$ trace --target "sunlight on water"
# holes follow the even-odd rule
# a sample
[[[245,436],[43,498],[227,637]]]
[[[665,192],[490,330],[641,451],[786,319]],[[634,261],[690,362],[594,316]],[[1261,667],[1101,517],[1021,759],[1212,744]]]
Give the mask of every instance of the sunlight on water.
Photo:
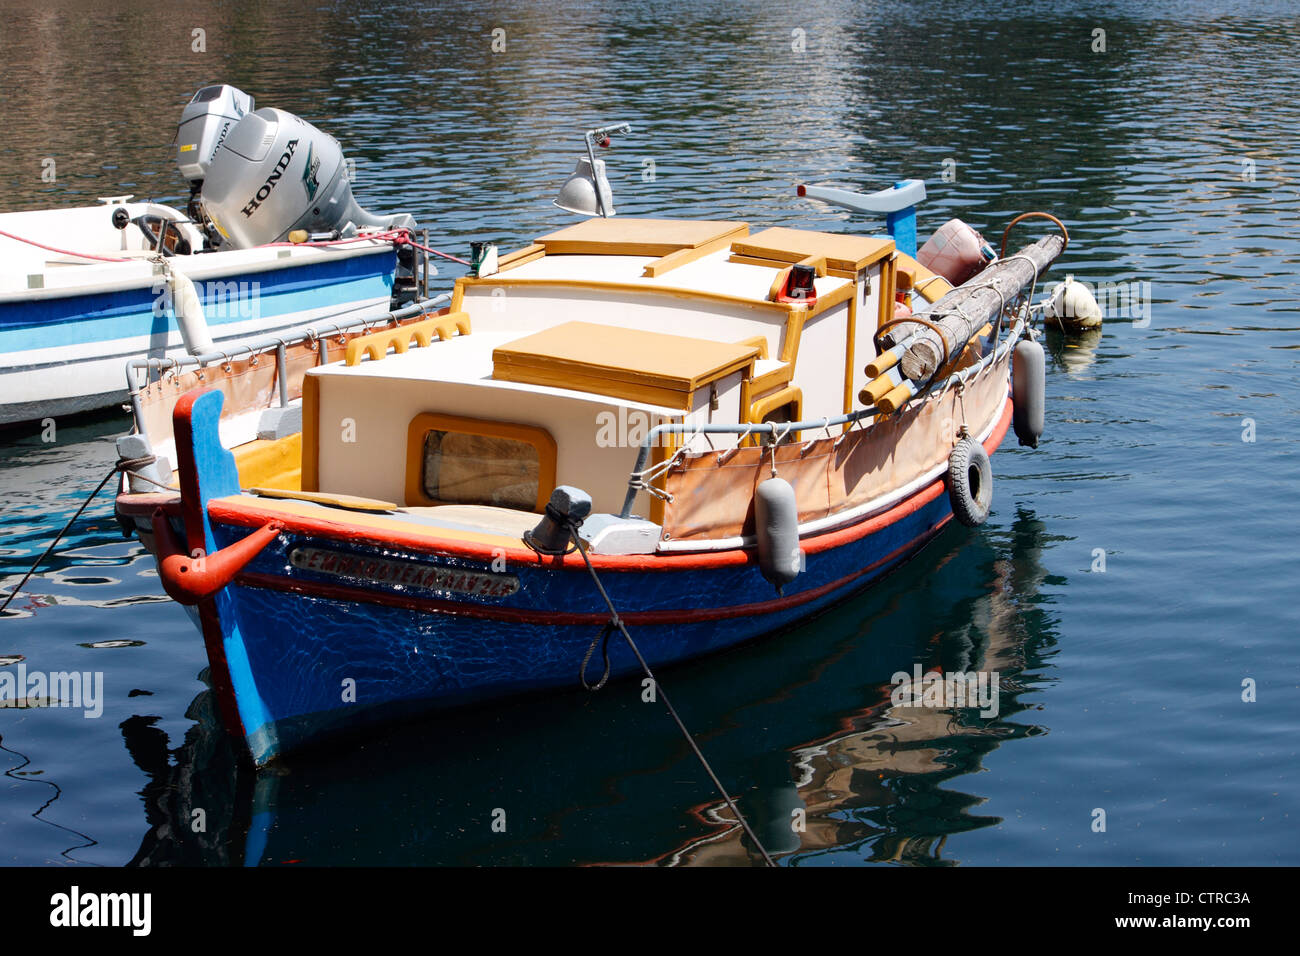
[[[1083,4],[1039,0],[1002,13],[958,3],[756,5],[655,3],[390,5],[126,5],[126,13],[33,8],[13,13],[0,38],[0,211],[80,203],[123,193],[180,204],[187,193],[169,146],[180,109],[198,86],[227,81],[332,133],[357,165],[357,200],[369,210],[413,212],[441,249],[463,256],[474,238],[514,247],[573,219],[549,202],[579,156],[584,128],[619,119],[634,127],[605,154],[619,213],[881,232],[883,225],[795,197],[798,181],[873,190],[909,176],[927,180],[922,236],[958,214],[994,240],[1016,212],[1045,208],[1069,223],[1072,243],[1047,286],[1068,274],[1113,289],[1115,310],[1102,331],[1077,340],[1049,334],[1047,436],[1033,453],[1008,439],[995,459],[995,514],[977,533],[951,528],[883,585],[799,629],[663,675],[675,702],[764,841],[787,865],[1122,864],[1294,864],[1297,801],[1294,546],[1300,355],[1297,22],[1289,4],[1109,3],[1100,19]],[[656,863],[748,865],[754,858],[662,714],[647,712],[631,686],[504,705],[386,730],[361,748],[254,778],[217,730],[201,641],[185,612],[164,597],[149,555],[119,533],[106,491],[0,621],[0,673],[103,672],[103,718],[59,706],[0,709],[2,861],[13,863]],[[7,593],[110,466],[127,416],[113,410],[60,427],[52,444],[33,426],[4,430],[0,455],[0,577]],[[896,704],[894,676],[914,667],[996,672],[996,712]],[[496,807],[509,809],[507,834],[489,828]],[[1258,682],[1258,702],[1242,702],[1244,679]],[[206,809],[206,832],[189,827],[194,807]],[[206,53],[191,51],[193,29],[205,30]]]

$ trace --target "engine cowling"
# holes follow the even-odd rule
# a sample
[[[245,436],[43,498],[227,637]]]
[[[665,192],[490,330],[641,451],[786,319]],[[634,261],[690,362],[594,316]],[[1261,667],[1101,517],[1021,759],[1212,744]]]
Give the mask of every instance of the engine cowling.
[[[244,116],[227,134],[208,165],[202,188],[203,210],[230,248],[246,248],[284,240],[293,229],[351,235],[359,228],[386,229],[415,226],[415,220],[407,214],[385,217],[373,216],[359,207],[354,198],[343,151],[335,139],[294,114],[274,108],[261,108]]]
[[[214,85],[199,89],[183,111],[177,130],[177,164],[183,176],[192,182],[200,182],[204,179],[213,157],[231,131],[246,114],[253,110],[253,97],[230,85]]]

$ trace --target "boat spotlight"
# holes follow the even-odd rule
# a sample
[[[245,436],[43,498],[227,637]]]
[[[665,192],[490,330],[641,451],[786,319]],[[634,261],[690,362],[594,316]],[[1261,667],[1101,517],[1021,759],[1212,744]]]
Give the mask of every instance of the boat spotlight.
[[[609,147],[611,134],[632,132],[628,123],[619,123],[586,131],[585,138],[587,156],[580,158],[573,172],[562,186],[553,203],[560,208],[579,215],[609,217],[615,215],[610,187],[606,174],[604,161],[596,159],[594,151],[596,145]]]

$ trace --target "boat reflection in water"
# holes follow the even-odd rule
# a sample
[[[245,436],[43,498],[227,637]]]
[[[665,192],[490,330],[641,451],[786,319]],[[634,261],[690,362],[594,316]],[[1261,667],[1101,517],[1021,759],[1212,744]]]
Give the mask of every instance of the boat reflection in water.
[[[1018,510],[1009,533],[1010,555],[980,558],[979,569],[992,574],[985,594],[973,601],[935,606],[951,608],[950,621],[940,619],[920,658],[921,671],[997,674],[996,707],[986,716],[979,706],[939,707],[892,703],[897,684],[885,681],[868,689],[869,704],[844,719],[844,730],[793,749],[790,754],[797,777],[788,785],[748,795],[740,805],[769,851],[791,854],[796,863],[847,853],[868,861],[929,865],[956,865],[942,855],[948,835],[999,824],[1000,818],[972,813],[983,799],[945,787],[952,779],[981,770],[981,759],[1006,740],[1046,733],[1045,727],[1009,719],[1035,706],[1019,700],[1037,680],[1028,676],[1042,666],[1056,643],[1051,621],[1035,599],[1046,574],[1040,562],[1045,527],[1030,511]],[[746,865],[755,858],[739,827],[732,824],[720,833],[693,840],[662,860],[677,865]],[[704,817],[726,823],[726,806],[717,803],[702,812]],[[967,556],[950,554],[940,575]],[[984,551],[989,542],[981,540],[968,549]]]
[[[1046,350],[1055,368],[1059,368],[1072,377],[1079,377],[1089,372],[1097,358],[1097,351],[1101,343],[1103,335],[1103,328],[1089,329],[1067,335],[1055,329],[1047,328],[1045,336]]]
[[[1046,540],[1043,524],[1030,511],[1018,510],[1009,527],[988,525],[977,534],[953,527],[933,541],[925,562],[911,562],[879,587],[794,631],[661,674],[684,718],[770,851],[797,863],[846,852],[852,859],[942,865],[947,835],[996,824],[999,819],[971,812],[983,798],[950,788],[954,779],[980,769],[982,758],[1006,740],[1043,733],[1045,728],[1013,719],[1033,706],[1021,698],[1036,686],[1056,641],[1039,555]],[[410,723],[337,753],[306,753],[278,771],[252,771],[219,725],[210,693],[199,695],[187,716],[197,721],[174,751],[148,716],[134,717],[121,726],[129,751],[152,781],[143,791],[150,829],[132,863],[143,865],[556,864],[651,862],[660,865],[748,865],[758,860],[720,802],[696,804],[709,786],[658,704],[643,703],[639,684],[588,695],[564,694],[515,701]],[[892,706],[890,677],[916,663],[946,671],[993,671],[999,675],[998,715],[983,719],[977,710]],[[807,815],[804,833],[790,827],[797,808]]]

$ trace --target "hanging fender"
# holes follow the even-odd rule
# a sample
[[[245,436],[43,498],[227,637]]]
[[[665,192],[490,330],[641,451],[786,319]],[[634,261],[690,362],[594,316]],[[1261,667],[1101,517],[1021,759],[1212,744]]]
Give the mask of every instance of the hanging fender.
[[[191,556],[186,554],[177,540],[163,509],[158,508],[151,517],[157,552],[160,577],[166,594],[182,605],[192,606],[213,595],[227,584],[280,533],[281,526],[278,521],[272,521],[255,530],[244,538],[210,555]]]

